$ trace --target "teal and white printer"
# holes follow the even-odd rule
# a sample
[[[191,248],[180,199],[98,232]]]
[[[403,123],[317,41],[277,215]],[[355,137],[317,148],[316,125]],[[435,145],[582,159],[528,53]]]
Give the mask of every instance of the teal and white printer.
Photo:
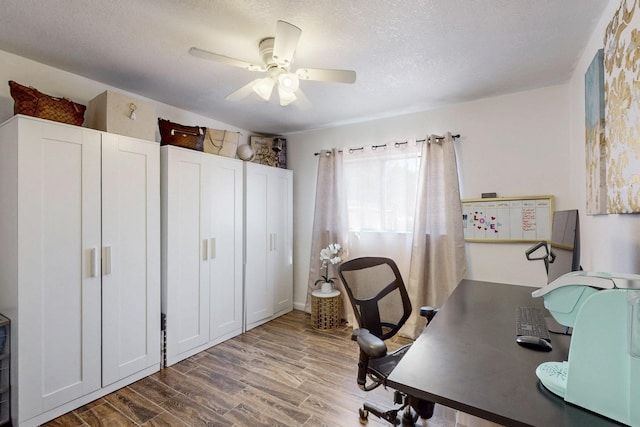
[[[640,426],[640,275],[577,271],[564,275],[533,293],[533,297],[544,297],[544,305],[559,324],[573,328],[568,361],[546,362],[537,367],[536,373],[544,386],[567,401],[628,425]]]

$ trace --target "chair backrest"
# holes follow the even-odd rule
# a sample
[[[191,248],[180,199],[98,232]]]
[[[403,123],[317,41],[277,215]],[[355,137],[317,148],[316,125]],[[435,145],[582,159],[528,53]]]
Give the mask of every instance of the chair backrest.
[[[378,257],[363,257],[350,260],[340,264],[338,271],[353,308],[355,315],[360,327],[367,329],[373,334],[384,340],[394,336],[411,314],[411,304],[403,281],[397,266],[393,259]]]

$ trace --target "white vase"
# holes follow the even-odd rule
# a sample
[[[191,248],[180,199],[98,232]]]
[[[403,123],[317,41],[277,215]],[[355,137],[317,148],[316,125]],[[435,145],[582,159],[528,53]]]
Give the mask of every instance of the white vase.
[[[333,284],[334,283],[326,281],[328,282],[323,282],[321,286],[321,292],[324,293],[330,293],[333,291],[334,287],[333,288]]]

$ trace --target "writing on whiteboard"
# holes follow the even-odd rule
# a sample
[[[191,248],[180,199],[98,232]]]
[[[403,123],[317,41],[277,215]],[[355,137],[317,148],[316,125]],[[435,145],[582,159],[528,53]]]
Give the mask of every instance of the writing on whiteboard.
[[[552,206],[551,197],[544,198],[524,199],[499,199],[462,201],[464,237],[468,240],[487,240],[501,241],[508,240],[531,241],[550,240]]]

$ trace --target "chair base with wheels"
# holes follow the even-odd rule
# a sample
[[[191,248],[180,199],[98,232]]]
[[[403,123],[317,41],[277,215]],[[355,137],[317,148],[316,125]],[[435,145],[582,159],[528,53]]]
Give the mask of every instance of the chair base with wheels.
[[[427,401],[414,398],[398,391],[394,391],[394,403],[403,405],[398,408],[384,411],[368,403],[364,403],[362,408],[359,409],[360,422],[365,425],[368,421],[369,412],[377,417],[385,420],[394,425],[411,426],[415,426],[419,418],[430,419],[433,415],[435,404]]]

